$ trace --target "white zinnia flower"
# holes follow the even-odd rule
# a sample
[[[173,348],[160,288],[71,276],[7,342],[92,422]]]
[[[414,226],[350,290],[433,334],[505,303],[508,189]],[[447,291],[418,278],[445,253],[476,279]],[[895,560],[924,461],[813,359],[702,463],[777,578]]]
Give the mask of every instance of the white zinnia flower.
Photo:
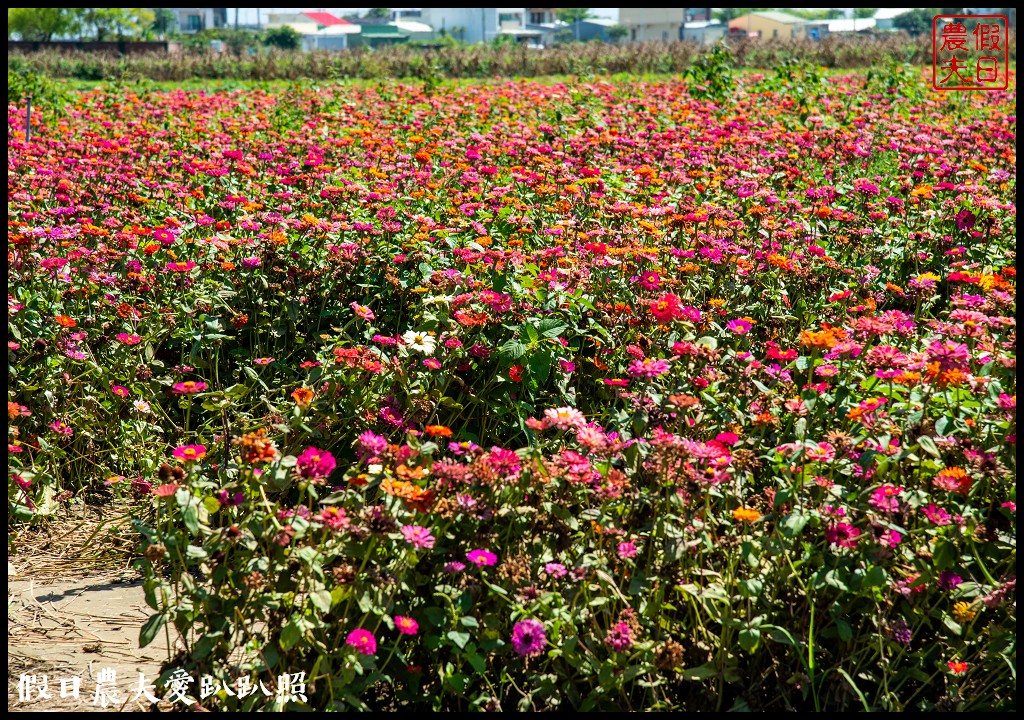
[[[410,349],[419,351],[428,356],[432,354],[436,346],[436,341],[434,337],[429,335],[424,332],[408,331],[401,337]]]
[[[151,408],[149,403],[143,400],[134,400],[133,403],[135,409],[141,413],[146,414],[150,412]]]

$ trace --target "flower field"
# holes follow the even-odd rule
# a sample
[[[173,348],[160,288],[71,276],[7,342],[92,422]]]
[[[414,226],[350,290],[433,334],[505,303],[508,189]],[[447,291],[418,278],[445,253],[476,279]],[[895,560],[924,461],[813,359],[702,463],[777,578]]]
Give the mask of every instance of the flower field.
[[[1015,92],[932,93],[913,71],[861,72],[828,77],[792,65],[764,75],[743,75],[726,91],[697,79],[268,85],[206,92],[176,89],[136,93],[129,84],[75,93],[64,110],[33,111],[32,141],[25,143],[25,106],[8,106],[9,525],[42,524],[67,503],[132,504],[151,614],[139,640],[179,635],[183,650],[166,665],[215,680],[186,690],[204,709],[645,710],[947,710],[1015,708]],[[252,675],[277,695],[240,693],[237,678]],[[301,676],[305,693],[279,691]]]

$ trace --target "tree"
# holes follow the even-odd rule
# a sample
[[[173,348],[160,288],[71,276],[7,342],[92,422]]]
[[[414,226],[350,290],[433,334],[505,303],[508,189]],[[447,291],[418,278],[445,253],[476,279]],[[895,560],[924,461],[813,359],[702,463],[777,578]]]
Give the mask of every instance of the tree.
[[[101,42],[113,36],[120,40],[128,36],[139,35],[146,28],[152,25],[155,20],[155,14],[148,8],[76,8],[75,11],[79,19],[82,33],[91,28],[96,40]]]
[[[589,8],[562,8],[556,10],[556,16],[559,21],[570,24],[592,18],[594,17]]]
[[[610,27],[606,30],[606,34],[613,42],[617,42],[629,35],[629,29],[623,25],[617,24]]]
[[[265,45],[285,50],[295,50],[299,48],[301,44],[301,35],[293,28],[289,26],[284,26],[277,28],[269,29],[264,33],[263,41]]]
[[[390,19],[390,8],[370,8],[364,17],[379,19]]]
[[[171,10],[167,8],[153,8],[154,19],[150,28],[158,37],[165,38],[174,28],[176,21],[175,13]]]
[[[931,32],[934,16],[943,12],[938,8],[915,8],[898,16],[893,19],[893,26],[897,29],[903,30],[912,36],[915,36]]]
[[[8,12],[8,36],[17,35],[19,39],[30,41],[50,41],[55,36],[75,33],[76,26],[76,14],[69,8],[10,8]]]
[[[862,19],[873,18],[878,9],[876,8],[854,8],[854,17],[857,19]]]

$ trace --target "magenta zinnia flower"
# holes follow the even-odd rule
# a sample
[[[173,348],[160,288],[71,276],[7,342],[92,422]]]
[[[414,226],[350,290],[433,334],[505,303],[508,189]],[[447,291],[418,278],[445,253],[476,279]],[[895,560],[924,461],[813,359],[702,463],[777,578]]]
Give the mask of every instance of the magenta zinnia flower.
[[[861,531],[847,523],[838,523],[827,528],[825,532],[827,541],[832,545],[843,547],[851,548],[855,546],[857,538],[861,533]]]
[[[544,625],[539,620],[527,619],[519,622],[513,627],[512,642],[515,652],[521,656],[528,657],[540,655],[547,641]]]
[[[320,450],[311,446],[304,451],[297,459],[296,468],[299,476],[305,479],[314,481],[326,479],[336,467],[336,460],[330,452]]]
[[[354,647],[358,652],[364,655],[371,655],[375,654],[377,647],[376,639],[372,633],[363,629],[357,629],[350,632],[346,639],[346,643],[350,646]]]
[[[726,327],[735,334],[742,335],[747,333],[752,328],[752,324],[748,321],[744,319],[737,319],[729,322]]]
[[[200,381],[183,381],[185,382],[176,383],[171,390],[172,394],[194,394],[202,392],[207,389],[207,383]]]
[[[628,373],[635,377],[643,377],[652,378],[657,377],[669,371],[670,365],[668,361],[664,359],[658,359],[647,358],[633,361],[628,369]]]
[[[401,634],[408,635],[416,635],[419,627],[417,621],[412,618],[404,616],[395,616],[394,621],[396,628]]]
[[[174,449],[173,456],[179,460],[190,461],[198,461],[205,457],[207,449],[203,444],[195,445],[179,446]]]
[[[401,531],[406,541],[415,548],[420,549],[432,549],[435,543],[435,539],[427,528],[421,526],[411,525],[401,527]]]
[[[479,567],[486,566],[491,566],[495,565],[497,561],[497,557],[495,554],[485,550],[477,549],[467,553],[467,559]]]

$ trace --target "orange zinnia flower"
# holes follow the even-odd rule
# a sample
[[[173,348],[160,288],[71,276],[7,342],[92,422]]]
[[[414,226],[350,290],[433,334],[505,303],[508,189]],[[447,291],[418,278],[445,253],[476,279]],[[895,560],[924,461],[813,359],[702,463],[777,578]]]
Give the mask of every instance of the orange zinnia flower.
[[[314,396],[314,392],[307,388],[301,387],[290,393],[297,406],[303,409],[307,408],[310,404]]]
[[[55,321],[61,326],[67,328],[73,328],[77,326],[77,322],[72,318],[68,316],[64,315],[55,315]]]
[[[429,425],[425,427],[425,432],[433,436],[452,437],[452,430],[446,426],[442,425]]]
[[[741,507],[734,510],[732,514],[736,520],[752,522],[758,520],[761,516],[757,510],[748,508]]]

